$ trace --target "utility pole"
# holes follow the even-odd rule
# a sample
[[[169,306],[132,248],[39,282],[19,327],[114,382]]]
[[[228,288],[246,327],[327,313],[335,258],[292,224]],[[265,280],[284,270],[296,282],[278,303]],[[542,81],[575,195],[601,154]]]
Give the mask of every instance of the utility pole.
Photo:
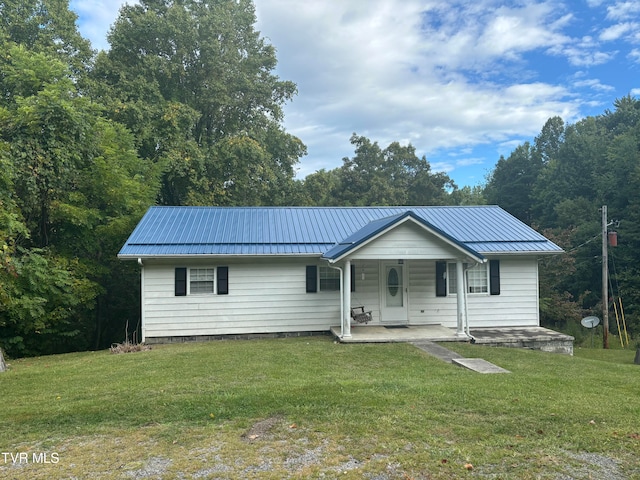
[[[608,254],[607,207],[606,205],[601,208],[602,214],[602,298],[603,306],[602,304],[603,322],[603,349],[609,349],[609,337],[608,300]]]

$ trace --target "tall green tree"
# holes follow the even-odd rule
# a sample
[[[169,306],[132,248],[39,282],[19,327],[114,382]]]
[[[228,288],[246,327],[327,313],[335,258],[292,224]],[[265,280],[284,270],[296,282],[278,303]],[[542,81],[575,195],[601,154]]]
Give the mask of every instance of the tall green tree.
[[[14,45],[8,48],[3,64],[4,75],[0,80],[0,89],[4,92],[5,104],[0,110],[0,139],[8,143],[8,152],[15,170],[14,184],[20,208],[32,233],[32,239],[36,247],[47,247],[55,233],[52,216],[60,199],[73,189],[79,169],[91,152],[92,145],[86,140],[89,135],[90,121],[96,114],[89,100],[79,95],[66,65],[44,53],[34,53],[22,46]]]
[[[584,198],[597,204],[602,202],[601,192],[597,189],[596,180],[597,172],[602,169],[606,161],[606,151],[608,144],[607,132],[601,121],[594,117],[588,117],[572,125],[568,125],[565,129],[563,142],[557,150],[557,157],[549,161],[534,185],[532,194],[535,198],[536,204],[536,215],[544,225],[557,226],[560,212],[557,208],[565,201],[579,201]]]
[[[547,164],[558,157],[561,145],[564,141],[565,127],[564,120],[560,117],[556,116],[547,120],[540,133],[534,140],[534,148],[536,153],[540,158],[543,165]]]
[[[3,101],[0,107],[0,161],[5,168],[0,187],[0,231],[4,253],[1,272],[3,283],[0,313],[0,342],[12,356],[88,348],[95,344],[107,317],[97,306],[102,298],[116,298],[110,270],[120,245],[157,194],[156,174],[152,164],[140,160],[136,153],[132,136],[123,126],[101,117],[101,107],[80,93],[75,74],[70,66],[46,53],[34,52],[12,42],[5,42],[0,81]]]
[[[527,142],[513,150],[507,159],[501,156],[489,178],[484,193],[488,203],[499,205],[524,222],[532,223],[532,192],[542,167],[542,161],[536,150]]]
[[[253,3],[248,0],[217,0],[212,2],[156,0],[143,0],[138,5],[124,5],[109,34],[111,49],[98,55],[93,77],[95,92],[109,108],[112,118],[126,125],[136,135],[140,157],[162,164],[165,171],[160,201],[169,204],[216,204],[229,205],[247,202],[261,202],[293,179],[293,166],[304,152],[302,143],[282,130],[283,104],[297,92],[293,82],[282,81],[272,73],[276,65],[275,49],[264,41],[254,27],[256,19]],[[272,193],[252,196],[251,191],[258,183]]]
[[[313,206],[333,206],[346,205],[339,197],[341,190],[341,174],[339,169],[328,170],[322,169],[308,175],[299,183],[298,187],[301,192],[301,204]]]
[[[636,253],[640,247],[640,232],[637,228],[640,184],[640,101],[627,95],[614,103],[615,108],[595,117],[588,117],[567,126],[558,116],[548,120],[532,147],[528,144],[520,145],[509,157],[498,162],[485,192],[490,201],[497,201],[511,211],[520,212],[521,218],[542,229],[568,251],[564,256],[545,259],[540,265],[542,318],[548,325],[570,327],[572,318],[575,335],[580,329],[576,319],[585,314],[601,314],[601,206],[608,205],[609,218],[621,222],[608,228],[618,230],[620,242],[618,247],[610,249],[611,294],[623,294],[628,323],[632,331],[640,332],[640,275],[637,266]],[[528,181],[522,186],[519,166],[530,166]]]
[[[444,205],[450,201],[448,190],[456,187],[445,173],[432,173],[430,164],[425,157],[418,157],[412,145],[402,146],[397,141],[382,149],[379,145],[365,137],[354,134],[350,140],[356,151],[353,157],[343,159],[343,164],[337,171],[338,182],[331,198],[339,204],[352,205]]]
[[[80,75],[89,68],[93,54],[89,41],[83,38],[77,29],[76,25],[77,15],[69,9],[69,0],[0,0],[0,37],[1,41],[23,45],[32,51],[46,54],[69,65],[77,80],[81,80]]]

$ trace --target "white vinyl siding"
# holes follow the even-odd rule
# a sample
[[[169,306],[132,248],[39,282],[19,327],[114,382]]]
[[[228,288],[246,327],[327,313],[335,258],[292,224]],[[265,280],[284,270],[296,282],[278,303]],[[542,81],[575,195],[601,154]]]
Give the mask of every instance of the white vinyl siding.
[[[469,328],[480,327],[492,327],[539,326],[538,277],[538,264],[535,257],[501,257],[500,262],[500,272],[501,290],[500,295],[467,295]],[[409,316],[411,324],[440,324],[446,327],[455,328],[457,316],[456,296],[435,297],[435,262],[427,261],[410,261],[409,266]]]
[[[403,224],[384,234],[358,249],[351,255],[352,259],[388,260],[405,259],[435,259],[450,258],[459,250],[432,235],[423,228],[408,220]]]
[[[326,331],[340,324],[340,291],[319,291],[311,296],[306,291],[306,265],[314,264],[314,260],[308,259],[275,258],[271,259],[241,259],[225,262],[229,267],[229,295],[174,295],[174,264],[146,261],[142,273],[143,331],[146,338],[158,337],[318,331]],[[537,262],[536,257],[500,257],[501,295],[468,295],[468,317],[470,327],[496,327],[539,326],[538,303]],[[435,260],[404,260],[407,276],[409,325],[438,324],[451,328],[456,327],[457,309],[455,296],[435,297]],[[351,293],[351,306],[365,306],[366,311],[372,311],[373,319],[370,325],[380,324],[380,274],[381,262],[377,260],[358,260],[354,265],[355,291]],[[216,268],[194,260],[187,268]],[[317,261],[318,270],[323,264]]]
[[[281,259],[267,260],[240,260],[226,263],[229,267],[229,293],[225,295],[196,295],[174,296],[174,265],[146,261],[143,271],[144,277],[143,307],[144,311],[144,336],[152,337],[214,335],[310,331],[325,331],[340,323],[340,291],[322,292],[312,295],[305,293],[305,266],[310,260]],[[187,268],[212,268],[195,261]]]

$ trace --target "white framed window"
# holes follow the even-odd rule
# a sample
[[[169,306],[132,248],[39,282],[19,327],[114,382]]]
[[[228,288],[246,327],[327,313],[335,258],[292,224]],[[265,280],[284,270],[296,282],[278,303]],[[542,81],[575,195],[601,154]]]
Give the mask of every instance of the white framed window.
[[[489,279],[488,278],[489,274],[487,265],[483,264],[477,264],[470,268],[465,263],[463,267],[467,272],[467,293],[474,294],[488,294]],[[457,272],[455,263],[448,263],[447,281],[449,294],[453,295],[457,294]]]
[[[325,266],[319,266],[319,287],[320,291],[340,291],[340,271],[336,269]]]
[[[229,294],[229,266],[218,266],[216,267],[197,268],[175,267],[174,295],[177,296],[214,294],[223,295]]]
[[[189,268],[189,294],[213,294],[215,291],[215,268]]]

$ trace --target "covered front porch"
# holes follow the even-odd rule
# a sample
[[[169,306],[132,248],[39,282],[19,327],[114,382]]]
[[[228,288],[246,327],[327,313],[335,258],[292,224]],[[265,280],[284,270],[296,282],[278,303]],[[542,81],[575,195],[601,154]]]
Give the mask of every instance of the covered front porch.
[[[401,342],[416,343],[421,341],[442,342],[470,342],[480,345],[525,348],[555,353],[572,354],[574,337],[541,327],[470,328],[469,333],[470,337],[462,337],[456,333],[456,329],[445,327],[441,325],[409,325],[400,327],[396,326],[369,325],[359,326],[351,326],[351,337],[341,336],[341,327],[331,327],[331,333],[342,343],[382,343]]]
[[[369,333],[384,332],[392,327],[412,328],[411,332],[420,327],[438,325],[442,328],[436,336],[446,338],[451,337],[451,330],[443,327],[455,327],[454,339],[469,339],[467,316],[469,308],[467,294],[469,290],[467,280],[469,269],[478,266],[483,296],[489,296],[489,261],[483,255],[450,237],[410,212],[373,221],[325,253],[322,258],[328,262],[328,267],[321,271],[320,289],[328,270],[334,270],[335,285],[339,285],[341,318],[339,337],[348,340],[352,335],[352,327],[357,328],[359,319],[351,309],[360,307],[367,314]],[[431,327],[429,331],[434,332],[436,327]]]

